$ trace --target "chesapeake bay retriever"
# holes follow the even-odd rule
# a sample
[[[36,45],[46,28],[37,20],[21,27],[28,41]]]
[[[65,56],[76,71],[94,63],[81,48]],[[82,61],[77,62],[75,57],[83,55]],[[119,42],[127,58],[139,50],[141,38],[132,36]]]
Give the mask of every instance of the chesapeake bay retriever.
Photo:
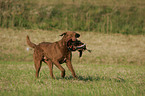
[[[66,32],[60,35],[61,36],[62,36],[64,37],[60,40],[56,42],[52,43],[48,42],[44,42],[40,43],[37,45],[31,42],[29,38],[29,36],[27,36],[27,43],[30,47],[34,48],[34,51],[33,56],[36,72],[36,77],[40,76],[39,75],[39,73],[41,66],[42,61],[46,63],[49,67],[50,71],[50,75],[53,79],[54,78],[53,71],[53,63],[59,70],[60,68],[61,73],[61,77],[65,78],[65,70],[61,65],[62,63],[66,63],[66,64],[68,68],[71,72],[74,78],[77,79],[77,77],[73,68],[72,63],[71,65],[72,51],[73,51],[77,50],[76,46],[72,46],[71,49],[68,42],[74,42],[79,41],[76,39],[80,37],[80,33],[79,35],[78,33],[69,31],[70,32]],[[81,51],[86,49],[86,47],[84,43],[81,43],[81,46],[84,46],[80,48],[78,47],[79,50],[78,50],[80,53],[80,57],[82,53],[83,52]]]

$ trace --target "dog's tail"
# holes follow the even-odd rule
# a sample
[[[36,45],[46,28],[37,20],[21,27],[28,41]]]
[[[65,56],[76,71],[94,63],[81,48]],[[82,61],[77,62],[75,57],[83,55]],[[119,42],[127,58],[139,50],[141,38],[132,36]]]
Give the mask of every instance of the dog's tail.
[[[36,46],[36,44],[32,43],[30,40],[28,34],[26,38],[27,42],[27,43],[30,47],[35,48]]]

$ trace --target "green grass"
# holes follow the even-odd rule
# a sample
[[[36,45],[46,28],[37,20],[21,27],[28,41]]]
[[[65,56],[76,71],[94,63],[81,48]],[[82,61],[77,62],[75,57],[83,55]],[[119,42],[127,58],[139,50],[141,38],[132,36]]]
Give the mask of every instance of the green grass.
[[[143,96],[145,93],[145,75],[144,77],[145,70],[145,66],[131,65],[113,65],[95,64],[90,62],[89,64],[83,63],[77,62],[79,63],[74,63],[73,65],[78,76],[78,80],[74,80],[70,72],[66,67],[64,63],[63,67],[66,69],[66,76],[63,80],[60,76],[60,72],[55,66],[54,69],[54,73],[56,77],[56,79],[51,79],[49,75],[48,65],[44,64],[43,63],[42,69],[40,72],[40,78],[36,79],[34,75],[35,75],[34,67],[32,62],[18,62],[0,61],[0,90],[1,96],[31,96],[29,95],[36,96],[50,96],[48,95],[55,96],[103,96],[101,95],[110,96]]]
[[[111,33],[132,34],[137,35],[141,34],[145,34],[145,19],[144,21],[145,13],[145,1],[143,0],[131,0],[133,1],[127,0],[106,0],[74,0],[40,0],[8,0],[1,0],[0,3],[0,27],[7,28],[21,29],[22,28],[29,29],[33,29],[54,30],[65,30],[86,31],[91,31],[99,33],[107,33],[107,34]]]
[[[40,73],[40,78],[36,79],[35,76],[35,70],[33,62],[33,48],[26,52],[26,48],[29,48],[26,42],[26,35],[30,36],[31,41],[37,44],[43,41],[54,42],[59,40],[63,37],[58,36],[63,32],[61,31],[55,31],[33,30],[22,30],[4,29],[0,28],[0,43],[1,41],[0,48],[1,53],[0,56],[0,96],[50,96],[50,95],[55,96],[117,96],[144,96],[145,92],[145,53],[144,55],[145,49],[145,36],[141,35],[137,35],[135,36],[131,35],[111,34],[103,34],[91,32],[77,32],[81,34],[80,40],[86,44],[88,48],[92,50],[92,54],[86,51],[83,54],[82,58],[79,59],[78,52],[73,52],[72,63],[78,77],[78,80],[74,80],[71,73],[68,69],[65,64],[61,65],[66,69],[66,76],[63,80],[60,75],[60,70],[54,66],[54,74],[57,79],[51,79],[49,73],[49,69],[47,65],[43,63]]]

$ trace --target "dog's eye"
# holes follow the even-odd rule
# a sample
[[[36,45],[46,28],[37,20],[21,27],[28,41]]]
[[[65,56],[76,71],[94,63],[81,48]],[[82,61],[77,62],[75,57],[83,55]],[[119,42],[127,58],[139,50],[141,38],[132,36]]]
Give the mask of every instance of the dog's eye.
[[[80,34],[76,34],[75,37],[78,38],[80,37]]]

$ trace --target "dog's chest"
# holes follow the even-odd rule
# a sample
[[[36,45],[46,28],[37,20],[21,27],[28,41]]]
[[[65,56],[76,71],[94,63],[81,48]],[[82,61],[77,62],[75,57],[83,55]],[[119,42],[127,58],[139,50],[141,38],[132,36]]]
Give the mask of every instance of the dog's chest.
[[[60,60],[59,61],[60,64],[65,63],[66,63],[66,58],[63,58]]]

